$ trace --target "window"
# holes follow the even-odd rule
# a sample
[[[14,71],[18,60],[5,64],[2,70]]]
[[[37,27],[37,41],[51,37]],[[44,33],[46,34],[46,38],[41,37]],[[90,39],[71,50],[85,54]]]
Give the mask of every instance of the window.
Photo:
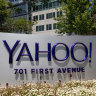
[[[46,10],[47,8],[48,10],[48,3],[46,4],[44,4]]]
[[[48,15],[48,19],[52,18],[52,13],[49,13]]]
[[[57,13],[57,17],[61,16],[60,15],[58,11]]]
[[[62,16],[62,12],[60,10],[60,16]]]
[[[41,25],[40,27],[39,25],[39,31],[43,30],[42,29]]]
[[[51,2],[47,3],[47,4],[41,4],[41,5],[40,4],[39,5],[38,4],[36,4],[36,7],[33,8],[33,11],[41,11],[42,10],[50,9],[50,8],[56,8],[61,6],[61,3],[59,3],[58,1],[55,0],[52,0],[52,1],[50,0]],[[54,1],[52,2],[52,1]],[[12,0],[11,0],[12,1]]]
[[[15,10],[13,10],[13,16],[18,16],[27,14],[26,4],[21,5],[15,6],[14,5]]]
[[[60,11],[57,12],[57,17],[58,17],[62,16],[62,12]]]
[[[35,11],[38,11],[38,7],[37,5]]]
[[[57,29],[56,23],[53,24],[53,29]]]
[[[38,26],[36,26],[36,33],[38,30]]]
[[[56,1],[54,2],[53,3],[53,8],[55,8],[57,3]]]
[[[53,17],[55,17],[55,12],[53,12]]]
[[[46,26],[46,30],[52,30],[52,24],[47,24]]]
[[[55,0],[52,0],[54,2],[50,2],[46,4],[36,5],[37,6],[33,8],[33,11],[39,11],[48,9],[53,8],[60,7],[61,5],[62,4]],[[51,0],[50,0],[50,1],[51,1]]]
[[[57,3],[57,7],[59,7],[61,5],[58,1]]]
[[[40,31],[44,31],[44,25],[39,25],[41,26],[36,26],[36,32]]]
[[[42,25],[42,31],[44,31],[44,25]]]
[[[52,30],[52,24],[49,24],[49,30]]]
[[[38,5],[38,10],[42,10],[42,5]]]
[[[46,26],[46,30],[50,29],[48,27],[48,23]]]
[[[55,12],[51,13],[47,13],[46,15],[46,19],[49,19],[55,17]]]
[[[36,15],[35,20],[38,20],[38,15]]]
[[[35,6],[33,6],[33,11],[35,11]]]
[[[34,21],[38,20],[38,15],[34,16],[33,15],[33,19]]]
[[[9,0],[10,2],[14,2],[14,0]]]
[[[46,15],[46,19],[50,18],[48,16],[48,12]]]
[[[31,16],[29,16],[29,20],[31,20]]]
[[[48,9],[48,2],[47,4],[43,4],[43,10]]]
[[[49,8],[52,8],[52,2],[49,3]]]
[[[39,20],[44,20],[44,14],[40,14],[42,15],[39,15]]]

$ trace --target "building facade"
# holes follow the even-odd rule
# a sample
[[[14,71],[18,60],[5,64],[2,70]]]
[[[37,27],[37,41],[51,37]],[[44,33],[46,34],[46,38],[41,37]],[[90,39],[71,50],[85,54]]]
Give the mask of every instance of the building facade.
[[[15,19],[19,17],[25,17],[23,18],[28,19],[28,5],[27,4],[22,1],[24,0],[9,0],[14,6],[16,8],[21,10],[18,10],[18,12],[14,10],[13,13],[13,18]]]
[[[56,8],[60,7],[62,5],[58,2],[56,1],[58,0],[51,0],[51,1],[47,3],[49,4],[43,5],[45,4],[38,3],[36,7],[34,9],[33,7],[32,18],[35,22],[35,19],[37,21],[36,25],[33,26],[33,34],[39,34],[37,33],[44,34],[55,34],[56,26],[57,21],[54,20],[54,17],[58,17],[58,16],[63,14],[61,12],[56,10]]]
[[[37,3],[35,7],[32,8],[31,16],[31,20],[36,21],[36,24],[31,28],[33,29],[32,34],[55,34],[55,30],[57,29],[56,26],[57,21],[54,20],[54,17],[58,17],[58,16],[62,15],[62,12],[56,10],[56,8],[60,7],[62,5],[56,0],[50,0],[47,4],[43,4],[40,2]],[[21,0],[10,0],[10,3],[11,1],[14,5],[15,6],[18,8],[21,8],[22,10],[19,14],[15,12],[13,12],[13,16],[14,18],[23,17],[27,19],[29,19],[28,14],[28,5]]]

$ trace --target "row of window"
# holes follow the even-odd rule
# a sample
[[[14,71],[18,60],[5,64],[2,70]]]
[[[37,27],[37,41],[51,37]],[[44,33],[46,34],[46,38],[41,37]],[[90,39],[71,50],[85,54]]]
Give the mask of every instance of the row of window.
[[[47,13],[46,15],[46,19],[52,19],[50,18],[55,17],[55,12],[51,12],[53,13]]]
[[[19,0],[10,0],[8,1],[13,2],[17,1]]]
[[[27,14],[27,5],[26,4],[22,4],[22,5],[15,6],[16,10],[13,10],[13,16],[17,16]]]
[[[46,19],[50,19],[54,17],[58,17],[62,15],[62,13],[63,12],[59,11],[57,12],[57,16],[55,12],[47,13],[46,15]],[[42,15],[37,16],[39,15],[33,16],[33,20],[36,21],[39,19],[40,20],[44,20],[44,14],[40,14]]]
[[[40,14],[42,15],[39,15],[39,20],[44,20],[44,14]],[[33,20],[36,21],[38,20],[38,15],[34,16],[33,15]]]
[[[60,7],[61,5],[62,4],[57,1],[53,1],[55,2],[49,2],[48,4],[44,4],[38,5],[33,8],[33,11],[40,11],[48,9]]]
[[[36,32],[40,31],[44,31],[44,25],[38,25],[40,26],[36,26]],[[52,24],[47,24],[46,26],[46,30],[52,30]],[[57,29],[56,23],[54,23],[53,26],[53,30]]]

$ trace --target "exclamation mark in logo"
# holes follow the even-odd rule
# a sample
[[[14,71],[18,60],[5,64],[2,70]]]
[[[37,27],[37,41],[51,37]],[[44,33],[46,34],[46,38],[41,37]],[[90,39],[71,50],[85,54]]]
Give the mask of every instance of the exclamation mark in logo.
[[[90,42],[89,49],[89,63],[91,63],[91,59],[92,51],[92,42]]]

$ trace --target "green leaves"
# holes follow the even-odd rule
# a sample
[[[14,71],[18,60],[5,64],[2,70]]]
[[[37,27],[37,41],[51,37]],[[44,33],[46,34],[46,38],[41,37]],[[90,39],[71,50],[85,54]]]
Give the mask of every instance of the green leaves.
[[[87,0],[62,0],[60,1],[66,4],[63,4],[61,9],[60,10],[62,9],[62,11],[65,15],[66,16],[62,16],[55,19],[58,21],[57,25],[58,31],[56,32],[61,33],[66,33],[64,32],[71,34],[74,32],[76,34],[84,35],[87,34],[91,34],[89,33],[94,34],[95,34],[94,31],[96,27],[95,27],[96,25],[93,19],[92,14],[94,14],[96,11],[96,7],[95,3],[94,5],[92,5],[95,1],[96,0],[91,1]],[[91,10],[89,10],[89,9],[91,5]]]
[[[7,8],[6,10],[7,3],[4,3],[7,1],[3,0],[0,0],[0,26],[2,26],[2,24],[5,20],[8,15],[7,12]]]
[[[23,18],[19,18],[15,20],[13,18],[9,18],[6,20],[6,24],[5,24],[7,32],[17,32],[15,33],[19,32],[17,33],[23,33],[21,32],[28,34],[30,34],[28,33],[32,31],[32,27],[31,29],[30,26],[33,26],[35,22],[27,20],[26,19],[22,17]]]
[[[14,9],[17,13],[21,13],[22,10],[19,8],[14,7],[12,4],[12,3],[6,1],[8,0],[0,0],[0,31],[3,32],[14,32],[23,33],[21,32],[29,34],[28,33],[30,32],[31,34],[32,30],[32,27],[35,22],[28,20],[27,20],[24,18],[16,18],[18,19],[12,18]]]

